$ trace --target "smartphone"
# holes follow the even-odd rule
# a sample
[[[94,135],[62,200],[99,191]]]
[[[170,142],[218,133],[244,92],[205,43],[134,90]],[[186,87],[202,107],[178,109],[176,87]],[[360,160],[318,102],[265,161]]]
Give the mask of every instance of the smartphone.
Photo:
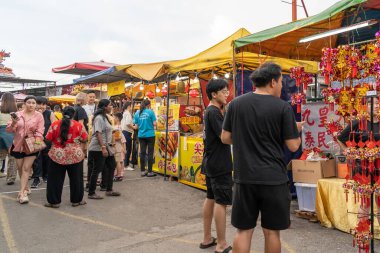
[[[18,118],[17,114],[15,112],[11,112],[10,114],[13,119],[17,120]]]

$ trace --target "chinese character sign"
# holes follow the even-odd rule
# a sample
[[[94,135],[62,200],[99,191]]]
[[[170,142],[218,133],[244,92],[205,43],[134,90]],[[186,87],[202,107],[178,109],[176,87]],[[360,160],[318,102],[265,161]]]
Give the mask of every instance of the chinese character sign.
[[[324,103],[312,103],[306,104],[302,107],[301,117],[302,115],[302,121],[305,121],[303,128],[302,137],[302,145],[303,149],[311,149],[317,147],[324,151],[329,151],[330,147],[334,141],[332,135],[327,133],[326,124],[331,121],[338,121],[342,126],[343,120],[339,116],[329,110],[329,106]]]

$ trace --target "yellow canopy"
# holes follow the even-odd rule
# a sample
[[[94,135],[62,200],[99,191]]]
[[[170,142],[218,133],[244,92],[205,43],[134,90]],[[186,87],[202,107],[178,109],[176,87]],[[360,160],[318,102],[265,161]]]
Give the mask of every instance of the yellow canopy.
[[[206,50],[192,57],[182,60],[172,62],[169,66],[169,73],[176,73],[181,72],[182,74],[186,74],[203,71],[212,70],[215,72],[222,74],[231,71],[233,62],[233,41],[251,34],[245,28],[241,28],[230,36],[217,44]],[[235,56],[236,63],[240,64],[244,62],[244,67],[250,69],[255,69],[263,63],[267,61],[272,61],[278,63],[282,67],[284,72],[289,72],[290,67],[299,66],[303,66],[307,72],[314,73],[318,72],[318,63],[310,61],[291,60],[282,58],[270,57],[263,55],[252,53],[240,53]]]
[[[48,97],[48,100],[52,102],[59,102],[74,103],[75,101],[76,96],[68,95],[63,95],[59,96],[52,96]]]

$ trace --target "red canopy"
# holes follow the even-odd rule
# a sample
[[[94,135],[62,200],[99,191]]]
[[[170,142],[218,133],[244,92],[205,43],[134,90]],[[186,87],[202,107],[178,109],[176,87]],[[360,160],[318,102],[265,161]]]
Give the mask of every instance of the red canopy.
[[[78,75],[89,75],[102,70],[118,65],[119,64],[110,63],[102,61],[98,61],[96,62],[91,62],[73,63],[73,64],[61,67],[57,67],[52,69],[52,72],[57,73],[69,74]]]

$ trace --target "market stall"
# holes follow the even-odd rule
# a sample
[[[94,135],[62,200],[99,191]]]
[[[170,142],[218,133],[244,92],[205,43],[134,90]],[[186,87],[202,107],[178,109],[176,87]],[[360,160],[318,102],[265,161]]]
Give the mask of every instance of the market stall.
[[[304,72],[302,68],[293,69],[292,76],[300,86],[297,93],[292,96],[292,103],[302,110],[302,120],[306,121],[303,133],[303,156],[298,160],[293,160],[289,166],[293,171],[293,177],[296,184],[300,209],[316,211],[321,224],[330,227],[334,227],[353,234],[353,245],[362,250],[374,252],[373,236],[378,236],[375,230],[376,220],[375,207],[379,197],[379,179],[375,165],[378,149],[377,134],[373,127],[373,118],[380,114],[373,110],[374,99],[378,97],[380,76],[378,65],[380,35],[377,31],[380,18],[379,4],[374,1],[368,0],[343,0],[317,15],[250,35],[235,41],[236,52],[263,52],[273,56],[311,60],[320,59],[321,77],[317,81],[327,87],[322,90],[321,100],[325,103],[314,111],[306,103],[306,95],[302,89]],[[337,166],[331,155],[339,154],[336,137],[347,124],[351,128],[344,152],[348,162]],[[346,168],[343,179],[323,179],[338,174],[341,168]],[[361,219],[357,219],[358,207],[369,210]],[[352,129],[353,121],[359,124],[358,129]],[[332,149],[326,139],[326,135],[330,135]],[[367,111],[369,104],[372,109],[371,113]],[[318,118],[313,118],[313,113]]]

